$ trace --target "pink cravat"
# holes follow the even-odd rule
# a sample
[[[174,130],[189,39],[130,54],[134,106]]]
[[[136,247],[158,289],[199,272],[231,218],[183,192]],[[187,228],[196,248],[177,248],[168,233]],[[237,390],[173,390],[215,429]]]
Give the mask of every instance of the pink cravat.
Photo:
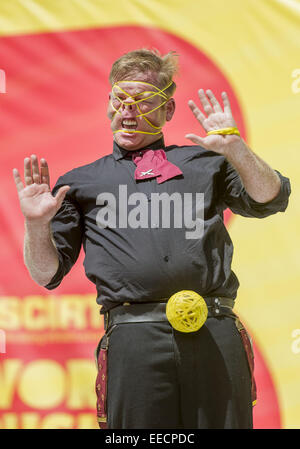
[[[133,152],[132,158],[137,167],[135,171],[135,180],[142,180],[157,177],[157,183],[159,184],[169,179],[182,174],[182,171],[175,165],[168,161],[164,150],[162,149],[153,150],[149,149],[138,151]]]

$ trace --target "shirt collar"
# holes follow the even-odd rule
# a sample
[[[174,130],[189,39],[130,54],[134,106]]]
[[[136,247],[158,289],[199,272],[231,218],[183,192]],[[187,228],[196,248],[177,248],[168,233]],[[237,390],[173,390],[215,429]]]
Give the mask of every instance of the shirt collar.
[[[113,144],[113,153],[112,153],[115,159],[118,160],[123,158],[127,156],[129,154],[134,152],[129,150],[126,150],[121,147],[114,141]],[[164,139],[162,136],[160,139],[147,146],[134,151],[140,151],[146,149],[150,149],[154,150],[159,149],[163,149],[165,148]]]

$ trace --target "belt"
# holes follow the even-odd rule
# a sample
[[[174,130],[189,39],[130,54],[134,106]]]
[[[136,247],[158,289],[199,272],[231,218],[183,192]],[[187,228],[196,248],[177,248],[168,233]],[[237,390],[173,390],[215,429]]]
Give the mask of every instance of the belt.
[[[158,322],[163,322],[168,321],[166,314],[166,306],[167,300],[162,299],[161,302],[139,303],[124,303],[121,305],[115,307],[104,314],[104,327],[106,331],[114,325],[118,324],[129,323]],[[220,297],[205,297],[204,299],[208,308],[208,317],[229,316],[236,318],[236,316],[233,311],[234,300],[230,298]]]

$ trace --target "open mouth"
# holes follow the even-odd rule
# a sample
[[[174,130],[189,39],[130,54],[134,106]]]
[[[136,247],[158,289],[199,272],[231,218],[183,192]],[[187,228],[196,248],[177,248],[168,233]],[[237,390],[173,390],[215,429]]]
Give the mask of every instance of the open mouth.
[[[133,119],[126,119],[122,120],[122,128],[128,130],[135,130],[137,127],[137,121]]]

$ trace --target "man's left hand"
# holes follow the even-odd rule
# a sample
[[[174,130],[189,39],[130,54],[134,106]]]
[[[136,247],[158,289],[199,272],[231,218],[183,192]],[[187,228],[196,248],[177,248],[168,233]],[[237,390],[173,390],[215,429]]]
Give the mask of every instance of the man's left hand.
[[[211,90],[206,90],[206,95],[202,88],[198,92],[199,97],[204,113],[198,108],[194,101],[190,100],[188,104],[192,112],[203,128],[205,132],[216,130],[223,128],[233,127],[237,126],[233,117],[229,100],[226,92],[222,92],[222,98],[224,109],[221,106]],[[237,143],[240,143],[241,139],[238,135],[233,134],[227,135],[218,135],[216,134],[203,137],[193,134],[187,134],[185,137],[191,140],[192,142],[205,148],[226,156],[231,146]]]

